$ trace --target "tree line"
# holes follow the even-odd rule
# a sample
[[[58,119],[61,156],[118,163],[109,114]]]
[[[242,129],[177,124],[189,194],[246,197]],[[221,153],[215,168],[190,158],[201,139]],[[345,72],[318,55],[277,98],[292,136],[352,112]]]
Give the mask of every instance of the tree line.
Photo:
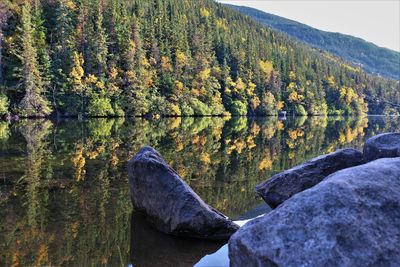
[[[318,51],[257,23],[233,10],[209,0],[0,0],[0,114],[14,113],[26,117],[40,117],[52,115],[71,116],[148,116],[259,115],[276,115],[280,109],[298,115],[358,115],[368,113],[398,113],[388,103],[400,103],[400,82],[369,75],[358,68],[326,53]]]

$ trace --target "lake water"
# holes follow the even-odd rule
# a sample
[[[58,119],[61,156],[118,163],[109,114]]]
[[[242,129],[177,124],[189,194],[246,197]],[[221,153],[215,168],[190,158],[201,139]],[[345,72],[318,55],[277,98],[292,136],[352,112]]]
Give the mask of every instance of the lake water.
[[[259,215],[265,205],[254,193],[254,187],[274,174],[319,155],[344,147],[362,148],[365,139],[381,132],[400,131],[400,117],[332,118],[312,117],[308,118],[289,118],[284,121],[273,118],[260,119],[236,118],[176,118],[155,120],[93,119],[88,121],[68,120],[58,121],[30,120],[13,123],[0,122],[0,266],[34,265],[95,266],[101,265],[114,266],[192,266],[206,255],[213,253],[225,244],[170,237],[153,230],[141,215],[133,213],[129,197],[126,163],[141,147],[148,144],[154,146],[193,189],[208,203],[234,219],[244,219]]]

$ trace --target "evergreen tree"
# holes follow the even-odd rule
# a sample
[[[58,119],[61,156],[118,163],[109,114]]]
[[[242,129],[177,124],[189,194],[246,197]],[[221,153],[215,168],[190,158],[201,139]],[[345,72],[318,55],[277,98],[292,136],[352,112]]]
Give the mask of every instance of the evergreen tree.
[[[51,22],[55,25],[49,29],[53,39],[50,41],[52,69],[51,67],[52,77],[52,82],[51,86],[52,94],[52,101],[56,112],[61,113],[67,111],[74,114],[80,108],[76,108],[76,100],[69,87],[68,76],[71,70],[73,64],[72,60],[74,51],[76,51],[76,41],[77,33],[75,32],[76,16],[75,11],[78,7],[72,1],[66,0],[57,0],[54,6],[50,6],[49,9],[52,13],[50,17],[52,18]]]
[[[44,84],[39,67],[37,50],[35,46],[35,37],[36,33],[32,23],[31,8],[31,4],[28,2],[22,6],[21,21],[21,25],[19,28],[19,39],[21,44],[21,48],[17,56],[21,61],[21,66],[19,70],[20,83],[22,88],[24,91],[24,96],[21,101],[19,107],[21,111],[21,114],[30,117],[41,116],[45,116],[51,113],[50,105],[44,96]]]
[[[102,0],[95,0],[90,8],[90,17],[94,19],[93,25],[88,26],[89,34],[87,40],[89,53],[89,57],[91,68],[87,71],[90,73],[97,76],[99,78],[105,78],[107,70],[107,58],[108,54],[107,37],[104,27],[103,23],[104,8],[104,4]]]
[[[3,29],[6,27],[8,18],[10,14],[6,2],[1,1],[0,4],[0,84],[4,83],[3,82],[3,66],[2,62],[3,44],[3,37],[4,39]]]

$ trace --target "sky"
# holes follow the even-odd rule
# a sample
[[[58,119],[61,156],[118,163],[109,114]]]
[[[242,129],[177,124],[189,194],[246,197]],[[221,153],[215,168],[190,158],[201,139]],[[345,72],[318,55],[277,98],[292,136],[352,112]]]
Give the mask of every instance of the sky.
[[[303,23],[318,29],[333,32],[338,32],[355,36],[374,43],[379,46],[388,48],[396,51],[400,51],[400,0],[215,0],[218,2],[252,7],[263,11]]]

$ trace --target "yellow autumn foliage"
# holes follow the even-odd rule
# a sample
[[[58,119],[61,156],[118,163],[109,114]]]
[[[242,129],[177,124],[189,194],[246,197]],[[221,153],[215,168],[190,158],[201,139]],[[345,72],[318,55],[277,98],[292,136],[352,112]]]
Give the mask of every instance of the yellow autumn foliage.
[[[39,247],[38,253],[35,264],[37,266],[41,266],[48,262],[48,246],[46,244],[42,243]]]
[[[200,157],[200,159],[203,163],[208,164],[212,163],[211,162],[211,159],[209,154],[205,152],[203,152]]]
[[[72,80],[74,85],[74,89],[76,92],[80,92],[81,91],[81,87],[83,84],[84,71],[83,66],[84,62],[82,54],[78,54],[77,52],[74,52],[73,57],[73,66],[70,73],[70,77]]]
[[[177,51],[176,54],[176,63],[178,68],[182,68],[187,65],[187,59],[186,55],[182,52],[181,51]]]
[[[176,143],[176,149],[174,149],[178,152],[182,151],[183,150],[185,146],[183,142],[179,141]]]
[[[79,182],[80,181],[82,180],[86,172],[84,168],[85,168],[86,160],[84,156],[83,155],[83,148],[78,148],[78,149],[72,159],[73,166],[76,168],[75,175],[75,180]]]
[[[278,101],[277,104],[277,108],[278,110],[282,110],[282,109],[284,106],[284,102],[282,101]]]
[[[271,159],[270,159],[269,156],[266,157],[259,163],[258,168],[260,170],[270,170],[272,169],[272,165],[273,163]]]
[[[304,95],[297,93],[299,92],[294,91],[292,92],[291,92],[288,98],[289,101],[293,103],[301,103],[305,99]]]
[[[200,15],[204,18],[208,18],[210,15],[210,11],[209,11],[205,8],[201,8],[200,11]]]
[[[265,60],[266,61],[261,60],[260,59],[259,64],[260,69],[264,75],[265,79],[268,80],[269,80],[271,72],[274,70],[273,67],[273,63],[271,61]]]
[[[333,76],[328,76],[327,81],[328,85],[331,87],[335,87],[336,85],[335,77]]]
[[[289,74],[289,78],[291,81],[295,81],[296,79],[296,73],[294,71],[290,71]]]
[[[77,8],[76,3],[75,5],[74,1],[69,0],[65,2],[65,4],[69,9],[76,10]]]
[[[242,79],[239,77],[235,84],[235,91],[238,92],[239,92],[245,89],[246,87],[246,86]]]
[[[216,24],[217,28],[222,29],[220,30],[227,31],[229,29],[227,23],[226,19],[217,19]]]
[[[209,79],[211,71],[209,68],[205,68],[207,69],[202,69],[204,70],[200,71],[199,75],[200,79],[204,81],[205,80]]]
[[[171,65],[169,57],[165,56],[162,56],[161,59],[161,68],[163,71],[167,71],[169,72],[173,70],[172,63]]]
[[[282,121],[278,120],[277,123],[277,130],[283,130],[284,129],[284,125]]]

